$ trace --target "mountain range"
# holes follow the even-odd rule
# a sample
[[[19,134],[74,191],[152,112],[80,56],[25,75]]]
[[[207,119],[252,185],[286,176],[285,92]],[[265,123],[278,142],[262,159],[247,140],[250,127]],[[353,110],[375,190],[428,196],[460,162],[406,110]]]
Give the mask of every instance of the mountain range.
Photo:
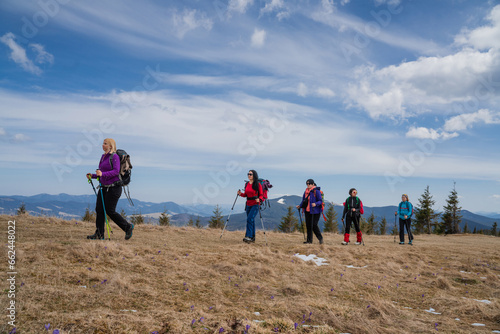
[[[95,195],[70,195],[62,193],[57,195],[41,194],[30,196],[0,196],[0,214],[16,214],[18,208],[24,203],[27,211],[33,215],[39,215],[54,216],[69,219],[81,219],[87,208],[94,211],[96,199]],[[117,212],[124,211],[127,216],[138,214],[143,215],[148,223],[156,224],[161,213],[166,212],[170,215],[172,224],[179,226],[185,225],[191,219],[199,219],[202,226],[206,226],[215,209],[215,205],[183,205],[172,202],[153,203],[132,199],[135,206],[131,206],[126,198],[121,198],[117,206]],[[298,220],[298,211],[294,206],[300,203],[301,196],[290,195],[268,200],[270,206],[266,206],[256,218],[256,229],[261,229],[263,224],[266,230],[273,230],[278,227],[283,216],[287,214],[288,206],[292,206],[294,213]],[[227,223],[227,230],[244,230],[246,225],[246,215],[244,211],[244,201],[241,200],[231,211],[231,205],[219,205],[225,223],[229,214],[231,214]],[[467,210],[461,210],[462,219],[461,228],[467,223],[469,230],[491,229],[493,223],[499,220],[498,216],[489,217],[471,212]],[[387,221],[387,230],[391,232],[395,217],[393,213],[397,210],[397,206],[371,207],[364,206],[366,220],[373,211],[376,221],[381,221],[384,216]],[[343,210],[343,205],[334,204],[334,208],[337,214],[339,227],[341,228],[340,218]],[[323,228],[324,219],[320,219],[320,228]]]

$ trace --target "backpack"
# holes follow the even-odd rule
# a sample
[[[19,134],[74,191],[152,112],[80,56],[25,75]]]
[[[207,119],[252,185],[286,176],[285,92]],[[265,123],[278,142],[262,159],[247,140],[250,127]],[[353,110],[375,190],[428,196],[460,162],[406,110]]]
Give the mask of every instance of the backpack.
[[[403,203],[407,203],[405,207],[407,209],[409,209],[409,206],[411,206],[411,210],[410,217],[413,216],[414,212],[414,209],[412,204],[408,201],[405,202],[400,202],[399,206],[399,210],[397,211],[400,211],[402,207],[402,205]]]
[[[131,170],[133,167],[130,161],[130,155],[128,155],[126,151],[122,149],[117,149],[116,153],[119,157],[120,163],[120,169],[119,176],[121,184],[124,188],[124,191],[127,198],[132,206],[134,205],[131,199],[129,190],[128,186],[131,180]],[[112,153],[110,156],[109,161],[112,168],[113,168],[113,156],[115,153]]]
[[[264,201],[259,204],[263,206],[262,211],[266,206],[270,207],[270,203],[268,199],[268,190],[274,186],[270,183],[270,181],[265,179],[259,178],[258,181],[260,184],[263,190],[263,195]],[[247,180],[245,183],[245,187],[248,182]]]

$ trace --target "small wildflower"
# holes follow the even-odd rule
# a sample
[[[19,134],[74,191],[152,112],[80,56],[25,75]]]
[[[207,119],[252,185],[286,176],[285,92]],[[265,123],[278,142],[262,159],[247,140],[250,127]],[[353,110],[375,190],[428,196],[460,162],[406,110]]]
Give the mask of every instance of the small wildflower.
[[[193,319],[191,323],[191,326],[193,326],[196,321],[196,319]]]
[[[61,332],[57,329],[56,328],[53,332],[53,334],[58,334]]]
[[[298,323],[294,323],[294,329],[296,330],[298,326]]]
[[[48,324],[44,325],[45,329],[48,331],[51,325],[50,324],[49,322]]]
[[[367,308],[370,308],[370,305],[368,305]]]
[[[224,332],[224,330],[222,326],[219,330],[219,334],[220,333]]]

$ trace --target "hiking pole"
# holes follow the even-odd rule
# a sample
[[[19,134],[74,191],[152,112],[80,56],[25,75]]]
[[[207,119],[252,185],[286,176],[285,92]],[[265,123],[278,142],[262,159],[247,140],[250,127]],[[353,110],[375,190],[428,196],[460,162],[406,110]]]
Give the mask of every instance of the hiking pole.
[[[111,241],[110,236],[110,230],[112,234],[110,225],[108,221],[106,212],[105,207],[103,195],[103,189],[102,185],[100,181],[100,180],[99,176],[97,179],[99,183],[99,189],[100,189],[103,206],[103,208],[105,219],[106,227],[109,241],[110,239]]]
[[[220,238],[222,238],[223,233],[226,228],[227,225],[232,212],[236,202],[239,196],[238,194],[237,194],[232,206],[230,213],[228,216],[223,229],[221,233]]]
[[[397,214],[395,214],[395,220],[393,232],[394,236],[394,243],[396,243],[397,226],[396,224]]]
[[[304,225],[302,219],[302,217],[301,213],[300,208],[297,208],[299,216],[300,221],[301,223],[301,227],[303,231],[304,239],[305,240],[306,240],[305,231]]]
[[[96,196],[97,196],[97,193],[92,181],[90,174],[86,177],[88,178],[88,183],[92,185],[93,190]]]
[[[260,203],[258,203],[259,207],[259,213],[262,226],[264,235],[265,237],[266,246],[268,245],[267,240],[267,238],[263,222],[263,219],[261,213]]]

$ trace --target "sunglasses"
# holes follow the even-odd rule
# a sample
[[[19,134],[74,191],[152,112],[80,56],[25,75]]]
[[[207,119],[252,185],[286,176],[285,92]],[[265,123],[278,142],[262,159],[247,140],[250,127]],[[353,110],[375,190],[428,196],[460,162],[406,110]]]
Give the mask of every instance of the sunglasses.
[[[250,176],[254,174],[252,173],[248,173],[249,174],[246,174]]]
[[[306,185],[314,185],[311,183],[306,183]]]

